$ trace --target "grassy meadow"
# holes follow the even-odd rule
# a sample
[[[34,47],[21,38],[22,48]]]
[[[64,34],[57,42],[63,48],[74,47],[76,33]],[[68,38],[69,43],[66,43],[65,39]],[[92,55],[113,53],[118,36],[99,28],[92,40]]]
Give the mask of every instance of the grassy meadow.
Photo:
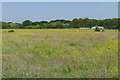
[[[87,30],[82,31],[78,29],[77,30],[73,29],[22,29],[15,29],[15,32],[9,32],[8,33],[9,29],[3,29],[2,32],[2,77],[5,78],[117,78],[118,72],[118,32],[114,30],[106,30],[103,32],[95,32],[92,30],[85,31]]]

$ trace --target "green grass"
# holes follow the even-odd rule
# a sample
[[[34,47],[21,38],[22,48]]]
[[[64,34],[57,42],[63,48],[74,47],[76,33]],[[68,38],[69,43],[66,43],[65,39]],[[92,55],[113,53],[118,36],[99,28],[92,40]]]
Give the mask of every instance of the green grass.
[[[2,55],[3,53],[2,60],[2,77],[5,78],[117,78],[118,72],[118,67],[117,69],[118,63],[118,32],[116,31],[108,30],[104,32],[95,32],[92,30],[86,31],[88,32],[84,31],[83,32],[79,30],[67,29],[63,30],[57,29],[48,30],[50,29],[32,30],[27,29],[25,30],[21,30],[19,29],[12,33],[8,33],[9,29],[5,30],[3,30],[2,39]]]

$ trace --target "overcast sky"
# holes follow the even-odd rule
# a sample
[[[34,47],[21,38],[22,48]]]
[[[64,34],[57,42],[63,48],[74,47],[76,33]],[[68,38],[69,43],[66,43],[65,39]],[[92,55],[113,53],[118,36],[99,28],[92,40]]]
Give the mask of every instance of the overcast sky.
[[[2,20],[6,22],[21,22],[27,20],[36,21],[40,21],[44,20],[48,21],[56,19],[63,19],[72,20],[74,18],[84,18],[86,17],[96,19],[100,19],[113,18],[117,18],[118,16],[118,3],[116,2],[3,2],[2,5]]]

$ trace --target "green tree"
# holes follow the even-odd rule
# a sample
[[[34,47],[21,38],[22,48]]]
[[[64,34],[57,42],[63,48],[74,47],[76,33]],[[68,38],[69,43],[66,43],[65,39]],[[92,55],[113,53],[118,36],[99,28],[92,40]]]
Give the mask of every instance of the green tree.
[[[84,23],[82,18],[79,18],[78,20],[79,24],[78,22],[79,26],[79,28],[82,27],[84,27]]]
[[[74,18],[72,21],[73,28],[79,28],[79,22],[77,18]]]
[[[27,20],[23,22],[22,21],[22,26],[32,26],[32,21],[28,20]]]
[[[87,18],[83,19],[84,25],[84,27],[88,27],[89,25],[88,26],[89,22],[89,20],[90,19]]]
[[[69,28],[69,24],[67,23],[61,25],[63,26],[61,27],[65,28]]]
[[[4,22],[2,22],[2,29],[10,29],[10,25],[8,23]]]

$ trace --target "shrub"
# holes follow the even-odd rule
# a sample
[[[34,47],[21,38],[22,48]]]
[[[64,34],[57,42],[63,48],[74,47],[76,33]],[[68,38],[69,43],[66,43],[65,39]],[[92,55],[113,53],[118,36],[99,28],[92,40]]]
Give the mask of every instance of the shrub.
[[[14,32],[14,30],[10,30],[7,32]]]
[[[106,31],[104,30],[103,28],[102,32]]]
[[[96,26],[95,31],[100,32],[100,28],[99,30],[98,26]]]

